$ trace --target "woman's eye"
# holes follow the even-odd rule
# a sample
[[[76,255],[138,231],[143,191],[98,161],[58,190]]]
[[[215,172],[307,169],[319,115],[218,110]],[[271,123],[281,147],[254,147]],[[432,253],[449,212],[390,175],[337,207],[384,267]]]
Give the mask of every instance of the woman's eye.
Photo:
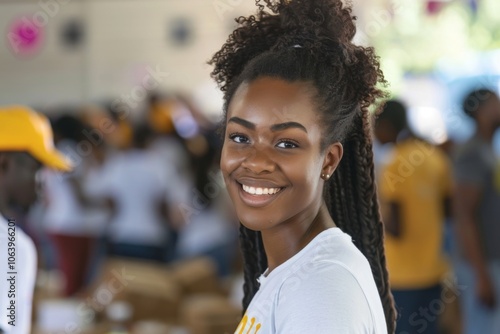
[[[246,137],[242,135],[238,134],[233,134],[228,137],[233,141],[237,143],[248,143],[249,141],[250,140]]]
[[[297,148],[298,146],[297,144],[291,141],[284,140],[286,141],[280,141],[282,142],[278,143],[277,147],[282,148],[289,149],[293,148]]]

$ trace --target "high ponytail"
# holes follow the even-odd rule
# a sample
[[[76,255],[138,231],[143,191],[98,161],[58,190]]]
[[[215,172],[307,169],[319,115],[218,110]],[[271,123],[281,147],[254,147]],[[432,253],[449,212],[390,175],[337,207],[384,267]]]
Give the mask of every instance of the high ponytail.
[[[334,142],[341,142],[344,147],[344,155],[338,167],[324,187],[324,198],[332,217],[337,225],[352,237],[354,243],[368,260],[382,301],[389,333],[395,333],[395,312],[389,285],[383,243],[384,230],[380,217],[374,178],[372,146],[368,118],[368,108],[385,94],[377,87],[377,83],[385,83],[374,49],[353,45],[352,40],[356,31],[351,9],[338,0],[255,0],[259,9],[256,15],[238,18],[239,27],[229,37],[222,49],[213,56],[209,63],[215,66],[212,75],[224,93],[224,113],[223,132],[229,103],[236,90],[242,82],[250,82],[260,77],[275,77],[290,82],[308,82],[315,88],[316,94],[314,98],[324,128],[321,146],[322,150]],[[245,266],[245,277],[243,306],[245,311],[259,287],[257,279],[268,266],[260,232],[253,231],[240,225],[240,238]]]

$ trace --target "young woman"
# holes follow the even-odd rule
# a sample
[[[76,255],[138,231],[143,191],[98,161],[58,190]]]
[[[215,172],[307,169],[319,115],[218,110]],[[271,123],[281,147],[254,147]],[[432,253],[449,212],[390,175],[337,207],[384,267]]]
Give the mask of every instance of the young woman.
[[[394,333],[395,314],[388,283],[383,244],[383,231],[375,190],[368,108],[383,93],[374,86],[384,80],[373,50],[352,44],[355,28],[351,9],[338,0],[256,0],[259,10],[255,16],[237,18],[239,26],[209,62],[215,66],[212,75],[225,94],[223,131],[224,137],[221,166],[226,185],[241,224],[240,231],[242,248],[245,262],[244,306],[245,314],[235,333],[281,334],[312,333]]]

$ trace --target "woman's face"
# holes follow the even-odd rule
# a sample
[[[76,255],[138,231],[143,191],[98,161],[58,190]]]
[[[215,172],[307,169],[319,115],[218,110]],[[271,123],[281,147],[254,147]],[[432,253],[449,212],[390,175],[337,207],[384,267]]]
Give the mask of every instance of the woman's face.
[[[321,174],[332,174],[342,155],[342,148],[340,144],[332,144],[323,152],[319,151],[322,134],[322,127],[312,99],[312,89],[307,83],[291,83],[278,79],[265,77],[257,79],[249,84],[243,83],[235,93],[228,107],[225,135],[221,159],[221,167],[225,182],[239,219],[245,226],[253,230],[265,230],[290,222],[298,223],[310,221],[316,216],[322,202],[322,194],[324,182],[321,178]]]

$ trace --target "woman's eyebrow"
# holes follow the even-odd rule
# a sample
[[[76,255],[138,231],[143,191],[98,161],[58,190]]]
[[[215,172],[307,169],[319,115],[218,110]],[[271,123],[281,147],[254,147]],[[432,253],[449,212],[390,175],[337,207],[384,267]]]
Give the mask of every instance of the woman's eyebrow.
[[[271,129],[273,132],[285,130],[291,128],[297,128],[302,130],[306,133],[307,133],[307,129],[301,124],[297,122],[284,122],[286,123],[282,123],[271,125]],[[233,122],[238,124],[249,129],[254,130],[256,127],[254,123],[248,121],[238,117],[231,117],[228,121],[229,124],[229,122]]]
[[[284,122],[286,123],[281,123],[272,125],[271,128],[272,131],[280,131],[291,128],[297,128],[302,130],[306,133],[307,133],[307,129],[301,124],[297,122]]]
[[[252,123],[248,121],[238,117],[231,117],[228,121],[228,123],[233,122],[243,126],[249,129],[254,130],[256,126]]]

